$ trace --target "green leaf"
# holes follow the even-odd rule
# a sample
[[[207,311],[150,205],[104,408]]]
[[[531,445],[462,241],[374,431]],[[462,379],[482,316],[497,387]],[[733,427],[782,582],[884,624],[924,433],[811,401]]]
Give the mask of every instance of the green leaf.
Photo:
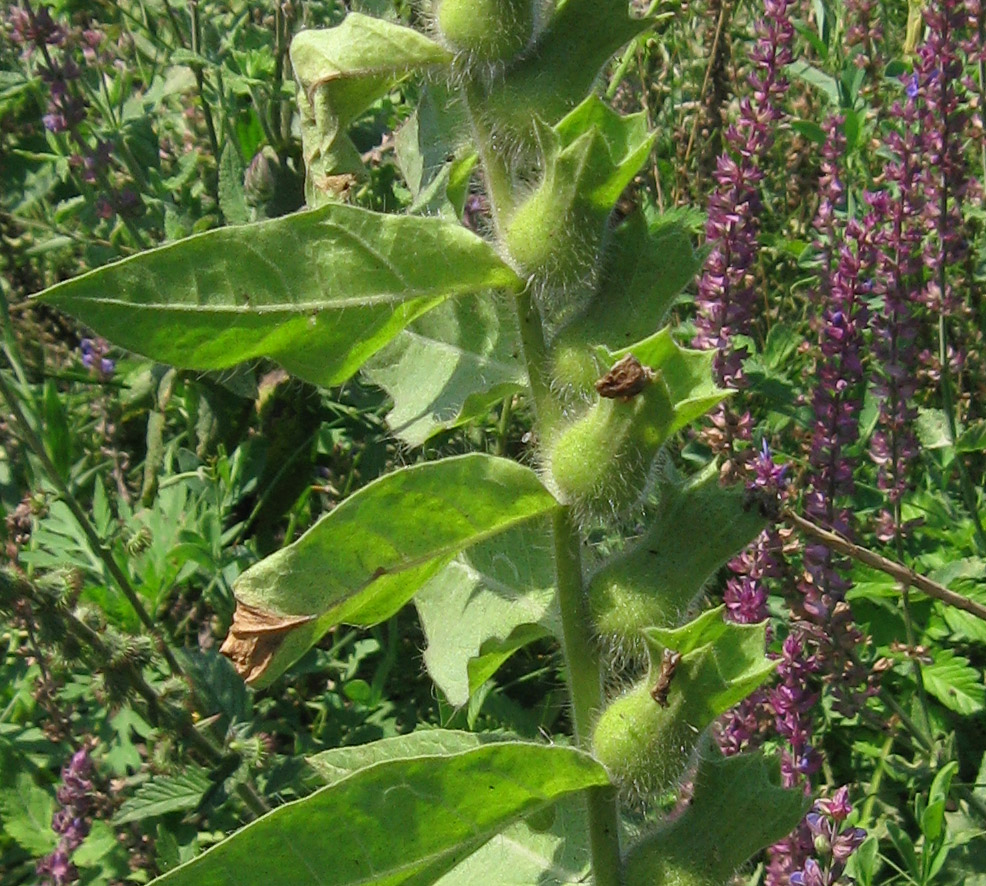
[[[559,5],[545,32],[539,39],[537,50],[514,64],[501,75],[490,79],[483,110],[489,119],[523,137],[533,135],[532,121],[537,118],[553,124],[582,101],[591,90],[603,66],[619,48],[652,26],[652,22],[645,19],[634,20],[629,17],[627,4],[621,0],[568,0]]]
[[[597,208],[608,210],[614,206],[624,190],[646,161],[657,135],[649,131],[646,112],[622,116],[597,96],[592,94],[554,127],[561,150],[555,162],[563,162],[570,158],[581,158],[585,163],[578,173],[580,198]]]
[[[121,843],[112,827],[105,820],[94,820],[88,835],[72,856],[72,862],[83,871],[80,881],[88,883],[99,883],[122,882],[132,873],[128,863],[132,853]]]
[[[223,647],[247,681],[266,686],[335,624],[373,625],[391,616],[432,576],[458,552],[534,518],[548,514],[558,505],[532,470],[512,461],[478,453],[414,466],[388,474],[358,491],[312,527],[299,540],[246,570],[233,585],[238,604],[230,634]]]
[[[412,320],[447,297],[482,290],[518,286],[519,280],[488,244],[458,224],[434,219],[380,214],[348,206],[330,205],[318,210],[254,224],[208,232],[112,264],[46,290],[37,298],[66,310],[115,343],[162,362],[199,370],[226,368],[261,355],[277,360],[286,370],[317,384],[340,384]]]
[[[339,26],[330,29],[302,31],[291,42],[290,57],[300,88],[298,94],[306,175],[306,198],[310,206],[318,206],[338,190],[331,178],[342,174],[362,175],[363,166],[358,152],[346,133],[349,126],[356,118],[395,84],[413,72],[445,67],[453,58],[448,51],[416,30],[351,11]]]
[[[408,734],[395,736],[366,744],[331,749],[309,757],[308,762],[329,786],[361,770],[378,763],[427,757],[444,757],[466,752],[493,742],[506,740],[505,736],[492,733],[475,733],[453,730],[425,728]]]
[[[986,686],[984,686],[981,672],[970,665],[968,660],[946,649],[940,649],[935,652],[933,663],[922,667],[922,676],[926,690],[948,708],[962,715],[969,715],[981,712],[986,706]]]
[[[838,106],[840,102],[839,84],[835,78],[814,66],[806,62],[800,60],[785,66],[785,72],[790,76],[797,78],[814,87],[834,105]]]
[[[428,644],[423,656],[430,675],[452,705],[460,707],[513,651],[543,636],[560,633],[555,600],[555,572],[549,527],[542,521],[518,527],[465,551],[428,581],[414,597]]]
[[[891,840],[898,853],[904,861],[906,866],[906,872],[920,879],[920,866],[913,842],[907,833],[894,822],[889,820],[885,823]]]
[[[680,696],[682,715],[693,728],[702,729],[717,717],[746,697],[766,680],[776,668],[777,662],[766,658],[766,622],[755,624],[736,624],[723,620],[724,605],[705,612],[687,624],[677,628],[650,627],[642,631],[650,648],[652,676],[660,673],[664,649],[680,652],[682,657],[670,686],[669,697]]]
[[[430,883],[511,823],[579,790],[609,784],[604,769],[589,756],[571,748],[499,741],[458,752],[416,756],[373,763],[299,801],[280,808],[249,825],[202,856],[153,881],[162,886],[265,886],[272,883],[320,886],[375,884]]]
[[[938,449],[950,447],[952,442],[945,413],[941,409],[919,408],[918,415],[915,425],[917,435],[923,448],[928,449]]]
[[[54,796],[35,784],[30,772],[20,770],[14,777],[12,786],[0,790],[0,829],[25,850],[35,856],[45,856],[57,846],[58,838],[51,827],[55,803]]]
[[[213,785],[206,770],[195,767],[176,775],[165,775],[153,777],[138,787],[134,794],[122,804],[113,819],[113,825],[118,825],[146,819],[170,813],[195,809],[199,804],[203,796]]]
[[[191,681],[199,701],[203,706],[202,713],[209,715],[221,713],[228,718],[224,723],[249,721],[251,711],[251,700],[248,691],[228,660],[213,649],[203,650],[186,647],[174,650],[183,671]]]
[[[975,452],[986,450],[986,421],[979,421],[972,424],[963,431],[959,436],[955,445],[956,451],[960,453]]]
[[[674,340],[669,326],[648,338],[613,353],[599,348],[600,353],[604,353],[606,365],[610,366],[630,352],[644,365],[656,371],[666,386],[673,408],[673,419],[666,433],[669,436],[703,415],[729,395],[730,391],[718,387],[715,383],[712,369],[715,351],[703,351],[681,348]]]
[[[690,478],[681,478],[671,465],[665,467],[656,487],[660,507],[646,531],[618,554],[607,559],[589,578],[587,592],[596,630],[624,654],[636,659],[644,649],[640,626],[667,626],[679,624],[683,615],[691,611],[717,570],[761,533],[767,523],[756,508],[747,505],[743,488],[720,486],[718,466],[714,463]]]
[[[942,832],[944,824],[944,812],[952,781],[958,770],[958,765],[957,761],[951,761],[939,770],[934,779],[928,795],[928,804],[920,818],[920,824],[922,833],[929,842],[937,841]]]
[[[45,448],[60,476],[68,478],[71,466],[71,437],[65,407],[54,380],[49,379],[44,384],[43,411],[44,420],[43,437]]]
[[[228,141],[221,155],[218,172],[218,187],[220,208],[226,221],[231,225],[242,225],[250,221],[250,210],[246,200],[244,189],[244,177],[245,171],[239,151],[233,141]]]
[[[446,192],[449,172],[463,140],[463,134],[469,132],[469,122],[461,102],[457,102],[449,88],[433,82],[426,87],[412,115],[397,131],[394,138],[396,160],[413,199],[413,211],[423,214],[440,214],[450,218],[454,208]]]
[[[542,181],[530,200],[549,199],[564,207],[557,215],[573,214],[573,207],[587,207],[604,217],[612,210],[622,192],[645,163],[657,134],[649,132],[645,113],[621,115],[614,111],[597,96],[591,95],[553,128],[539,123],[537,132],[544,171]]]
[[[435,886],[532,886],[568,886],[590,882],[589,865],[590,848],[585,805],[578,796],[559,802],[546,811],[547,827],[541,825],[542,812],[514,824],[496,836],[437,881]]]
[[[670,213],[648,224],[641,214],[634,214],[613,232],[608,244],[595,293],[582,312],[565,325],[551,345],[555,374],[588,391],[602,372],[593,355],[586,350],[586,345],[602,345],[614,351],[646,338],[661,326],[675,299],[694,276],[700,266],[682,213]]]
[[[695,777],[693,796],[682,813],[629,848],[624,869],[625,882],[629,884],[672,883],[705,884],[724,883],[754,853],[784,837],[795,827],[808,808],[809,801],[800,789],[781,788],[778,761],[764,757],[761,753],[745,754],[725,758],[712,746],[702,755]]]
[[[393,397],[395,405],[387,418],[393,433],[412,446],[420,445],[437,432],[459,425],[486,414],[494,403],[526,389],[527,378],[512,304],[483,293],[447,301],[423,315],[402,331],[364,366],[363,374]]]

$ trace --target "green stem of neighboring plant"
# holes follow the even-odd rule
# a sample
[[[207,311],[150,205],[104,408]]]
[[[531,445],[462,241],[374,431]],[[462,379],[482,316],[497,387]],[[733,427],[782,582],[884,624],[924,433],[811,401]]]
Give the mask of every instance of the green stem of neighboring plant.
[[[501,409],[497,429],[496,454],[502,457],[506,455],[507,451],[508,435],[512,412],[513,398],[512,394],[505,397],[501,405]]]
[[[891,733],[885,740],[871,780],[867,792],[867,798],[860,812],[859,825],[868,831],[872,829],[873,821],[873,809],[886,768],[887,762],[894,744],[895,737]]]
[[[893,711],[904,726],[911,739],[929,759],[933,759],[935,748],[933,742],[906,713],[888,690],[882,689],[879,693],[880,700]],[[986,824],[986,802],[976,793],[964,785],[953,783],[952,792],[958,797],[966,801],[970,808],[975,811],[982,821]],[[894,736],[899,737],[900,733]]]
[[[115,666],[115,673],[124,677],[131,690],[145,701],[150,720],[172,730],[181,737],[203,757],[210,765],[217,766],[224,761],[223,751],[198,729],[184,710],[162,704],[156,692],[148,683],[139,669],[131,663],[124,661]],[[69,611],[62,611],[60,615],[64,628],[91,653],[106,661],[111,660],[111,654],[99,633],[91,628]],[[28,599],[37,604],[42,601],[32,584],[4,569],[0,571],[0,599]],[[263,815],[271,809],[252,785],[247,782],[237,784],[237,792],[248,808],[257,816]]]
[[[20,406],[20,402],[0,372],[0,393],[14,418],[20,434],[39,460],[48,478],[79,524],[93,551],[100,559],[145,628],[154,639],[171,672],[177,676],[182,676],[182,670],[170,649],[131,583],[99,536],[88,517],[50,459],[43,443],[27,420]]]
[[[216,173],[210,176],[210,192],[218,207],[219,203],[218,178],[218,168],[221,157],[221,153],[210,106],[206,99],[204,78],[202,63],[197,59],[192,65],[196,84],[196,88],[203,113],[210,145],[216,165]],[[201,55],[201,48],[200,44],[201,36],[198,0],[189,0],[191,51],[194,55]]]
[[[938,345],[943,408],[946,418],[950,442],[954,445],[958,435],[954,399],[948,361],[948,341],[945,316],[940,314],[938,324]],[[955,462],[958,472],[963,501],[972,521],[978,548],[981,555],[986,554],[986,534],[979,515],[975,489],[966,469],[962,454],[957,452],[955,456]],[[939,271],[941,292],[945,293],[945,270],[943,264]]]
[[[938,322],[938,351],[942,399],[950,441],[954,447],[957,437],[957,420],[948,355],[948,336],[944,303],[948,293],[944,244],[941,243],[942,257],[938,264],[936,280],[941,301]],[[979,514],[975,489],[969,476],[961,453],[956,452],[955,461],[959,476],[962,498],[971,518],[980,555],[986,555],[986,535]],[[948,203],[950,191],[945,170],[940,173],[944,180],[939,182],[938,221],[939,236],[949,228]],[[950,79],[943,70],[936,86],[946,107],[949,99]],[[958,138],[958,133],[950,132],[948,114],[942,121],[943,128],[942,143],[947,144],[950,138]]]

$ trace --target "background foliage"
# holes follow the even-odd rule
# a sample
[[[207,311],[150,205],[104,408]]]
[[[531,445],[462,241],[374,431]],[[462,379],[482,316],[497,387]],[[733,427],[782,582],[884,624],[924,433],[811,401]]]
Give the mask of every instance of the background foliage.
[[[337,387],[317,388],[264,361],[191,372],[151,363],[114,348],[28,296],[53,283],[188,234],[289,214],[305,202],[301,131],[288,46],[297,30],[339,24],[347,9],[330,3],[123,2],[8,6],[0,52],[0,238],[5,402],[0,480],[5,545],[0,602],[4,612],[0,694],[0,844],[3,883],[34,882],[37,863],[53,882],[147,881],[212,845],[258,810],[307,794],[322,784],[304,758],[429,726],[553,737],[569,730],[546,580],[535,557],[517,577],[527,611],[504,613],[496,643],[469,633],[471,599],[496,609],[487,588],[458,583],[453,601],[438,574],[416,602],[370,630],[336,627],[270,690],[247,691],[217,649],[233,617],[232,581],[392,467],[473,450],[531,461],[533,449],[513,329],[496,304],[453,301],[422,315],[358,376]],[[983,17],[977,3],[759,2],[701,1],[652,9],[669,14],[654,32],[635,37],[607,71],[600,90],[623,112],[641,111],[657,137],[647,164],[622,197],[652,217],[677,209],[704,246],[704,265],[674,309],[687,341],[718,349],[717,376],[741,392],[703,428],[685,432],[683,472],[719,459],[724,479],[785,465],[787,507],[986,606],[981,492],[986,444],[983,357]],[[855,823],[870,834],[850,863],[859,883],[986,883],[985,631],[983,618],[916,591],[906,579],[845,556],[780,523],[717,575],[707,590],[742,622],[769,613],[778,682],[723,723],[723,745],[776,744],[786,752],[786,775],[836,804],[847,784]],[[482,232],[489,224],[470,169],[427,154],[428,108],[410,82],[384,87],[348,132],[368,175],[334,182],[347,202],[365,208],[435,213],[448,192],[468,225]],[[820,822],[810,822],[742,874],[751,881],[787,882],[817,850]],[[461,658],[431,662],[428,649],[457,605]],[[497,550],[475,549],[460,565],[464,575],[496,577]],[[407,23],[421,20],[419,9],[370,1],[355,10]],[[454,327],[475,343],[463,359],[444,360],[440,343]],[[422,379],[405,373],[412,352],[434,354],[435,375]],[[479,374],[488,393],[462,402],[455,392]],[[537,550],[536,526],[502,544]],[[347,372],[319,375],[298,371],[308,381],[336,384]],[[551,826],[534,830],[551,858]],[[142,625],[127,587],[151,618]],[[188,679],[169,677],[169,657]]]

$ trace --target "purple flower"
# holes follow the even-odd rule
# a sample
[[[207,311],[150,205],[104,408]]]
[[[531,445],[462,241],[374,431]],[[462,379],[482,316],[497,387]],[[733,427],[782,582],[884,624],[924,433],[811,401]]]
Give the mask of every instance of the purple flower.
[[[36,872],[42,883],[54,886],[65,886],[78,880],[78,871],[70,860],[70,853],[64,849],[58,848],[38,863],[36,867]]]
[[[705,237],[712,247],[698,287],[695,346],[716,349],[715,370],[719,383],[731,386],[743,386],[742,363],[747,353],[742,349],[734,349],[730,341],[735,335],[748,333],[757,302],[752,269],[757,252],[760,209],[759,184],[763,177],[762,166],[773,143],[777,120],[782,116],[778,103],[789,86],[782,71],[793,60],[792,47],[794,28],[789,15],[793,0],[764,0],[764,16],[757,21],[758,38],[751,55],[753,70],[748,79],[754,95],[741,98],[739,119],[726,130],[727,151],[718,158],[714,175],[715,187],[709,202]]]
[[[115,361],[107,356],[111,345],[103,338],[83,338],[80,342],[81,362],[88,369],[101,378],[107,378],[112,375],[115,370]]]
[[[94,768],[89,745],[85,744],[72,755],[68,764],[63,768],[61,784],[56,791],[56,797],[61,807],[53,815],[52,828],[60,837],[59,844],[53,852],[38,862],[36,870],[41,882],[50,886],[64,886],[78,880],[78,873],[71,861],[71,855],[82,843],[88,834],[95,804],[94,800],[95,790],[93,782]]]
[[[845,882],[844,874],[846,862],[866,838],[866,833],[862,828],[842,826],[851,811],[847,788],[841,787],[830,800],[817,800],[812,811],[807,814],[802,824],[804,835],[810,839],[814,854],[806,858],[801,869],[790,873],[789,883],[804,886],[832,886]]]

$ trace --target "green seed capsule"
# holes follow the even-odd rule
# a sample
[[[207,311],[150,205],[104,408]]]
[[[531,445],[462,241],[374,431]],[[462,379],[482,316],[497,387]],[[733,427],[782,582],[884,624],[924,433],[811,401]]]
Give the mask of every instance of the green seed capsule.
[[[600,212],[577,201],[567,201],[559,196],[553,175],[548,177],[516,210],[504,230],[504,244],[511,257],[524,274],[541,278],[560,275],[565,281],[581,280],[589,276],[602,243],[608,213]]]
[[[717,472],[713,466],[684,484],[669,484],[663,491],[660,514],[644,535],[625,551],[605,564],[589,579],[588,595],[596,629],[610,644],[625,654],[643,653],[640,628],[650,626],[670,627],[678,624],[700,595],[706,583],[726,561],[753,540],[766,524],[756,508],[746,508],[742,489],[720,487]]]
[[[538,7],[530,0],[440,0],[437,12],[437,24],[443,40],[454,51],[468,53],[477,59],[492,62],[506,62],[520,55],[534,39],[538,24]]]
[[[621,513],[638,501],[645,488],[651,465],[668,435],[673,418],[673,407],[666,387],[659,373],[640,390],[627,396],[601,397],[579,418],[559,433],[549,448],[548,457],[550,473],[559,494],[565,502],[589,513]]]
[[[663,705],[652,695],[657,677],[652,674],[632,688],[629,692],[613,701],[600,716],[593,734],[593,753],[620,785],[642,797],[673,786],[686,771],[703,732],[689,724],[683,714],[683,700],[679,693]]]

